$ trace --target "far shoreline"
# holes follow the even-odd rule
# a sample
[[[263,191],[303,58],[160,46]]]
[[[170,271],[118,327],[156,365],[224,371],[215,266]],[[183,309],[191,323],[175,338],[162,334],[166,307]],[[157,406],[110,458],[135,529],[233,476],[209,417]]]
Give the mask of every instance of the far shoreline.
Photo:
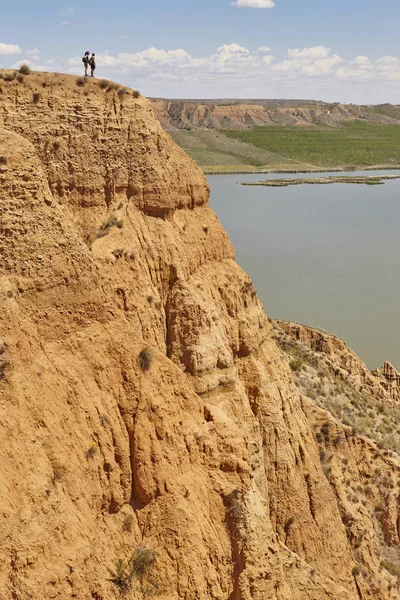
[[[351,166],[347,167],[343,166],[339,167],[309,167],[296,168],[290,167],[272,168],[256,169],[252,170],[248,168],[238,169],[230,169],[229,166],[221,166],[215,170],[207,166],[199,166],[205,175],[237,175],[248,174],[255,175],[278,174],[291,174],[314,173],[343,173],[350,172],[373,171],[385,171],[400,170],[400,165],[380,165],[376,166]]]

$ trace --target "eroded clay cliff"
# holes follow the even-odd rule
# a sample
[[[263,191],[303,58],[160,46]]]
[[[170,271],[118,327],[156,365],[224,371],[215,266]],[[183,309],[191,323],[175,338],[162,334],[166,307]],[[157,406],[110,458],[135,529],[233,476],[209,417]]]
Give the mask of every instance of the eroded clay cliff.
[[[0,597],[22,600],[44,598],[109,600],[121,596],[115,577],[118,559],[128,560],[138,547],[152,550],[158,555],[150,583],[135,578],[126,596],[138,599],[158,590],[167,599],[204,600],[387,600],[399,597],[396,580],[383,565],[382,547],[399,556],[398,460],[344,426],[297,389],[285,355],[277,345],[249,277],[235,264],[233,248],[209,205],[206,178],[162,130],[147,100],[119,86],[55,74],[37,74],[1,81],[0,110],[0,433],[1,514]],[[346,478],[363,484],[379,466],[381,474],[367,495],[367,504],[348,505]],[[316,430],[320,423],[332,459],[331,474],[327,472]],[[379,501],[382,518],[379,522],[372,516]]]
[[[361,119],[366,122],[379,123],[399,123],[400,114],[397,107],[382,107],[382,110],[371,110],[372,107],[310,101],[297,101],[292,104],[288,101],[275,102],[271,101],[211,101],[152,99],[152,104],[156,115],[166,130],[203,128],[208,129],[244,129],[250,126],[279,124],[288,125],[311,126],[309,125],[337,126],[342,123]]]

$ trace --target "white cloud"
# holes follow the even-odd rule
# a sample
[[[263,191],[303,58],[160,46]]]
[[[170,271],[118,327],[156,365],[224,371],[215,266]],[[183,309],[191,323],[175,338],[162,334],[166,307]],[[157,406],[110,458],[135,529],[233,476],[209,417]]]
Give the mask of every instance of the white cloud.
[[[68,26],[69,24],[69,22],[67,21],[62,21],[60,24],[64,26]]]
[[[400,58],[386,55],[374,61],[364,54],[346,59],[324,46],[288,49],[286,55],[279,60],[274,57],[269,47],[264,46],[254,51],[236,43],[220,45],[212,55],[196,57],[181,48],[167,50],[151,47],[135,53],[124,52],[114,55],[107,52],[97,53],[97,76],[116,80],[124,85],[130,85],[146,95],[175,98],[211,98],[215,97],[232,98],[309,98],[366,104],[389,101],[398,102],[398,84],[400,80]],[[83,68],[81,57],[68,58],[56,57],[55,64],[47,60],[45,70],[54,69],[81,76]],[[35,49],[24,53],[31,61],[35,60]]]
[[[38,49],[34,49],[32,50],[28,50],[24,52],[25,56],[26,56],[33,61],[37,61],[40,60],[40,52]]]
[[[241,7],[246,8],[272,8],[276,6],[272,0],[237,0],[234,2],[229,3],[233,6]]]
[[[331,49],[324,46],[316,46],[312,47],[298,49],[289,49],[287,52],[288,58],[293,59],[307,59],[326,58],[330,53]]]
[[[0,43],[0,55],[7,55],[22,54],[22,50],[21,49],[18,45],[12,44]]]
[[[22,65],[26,65],[30,67],[32,66],[32,62],[31,61],[26,59],[23,59],[18,61],[11,66],[11,68],[15,69],[19,69],[21,66]]]

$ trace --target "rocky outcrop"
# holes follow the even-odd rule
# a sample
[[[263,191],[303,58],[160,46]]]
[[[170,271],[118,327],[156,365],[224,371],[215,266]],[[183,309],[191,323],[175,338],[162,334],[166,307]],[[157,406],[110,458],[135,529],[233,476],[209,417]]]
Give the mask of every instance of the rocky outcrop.
[[[337,337],[321,330],[294,323],[276,320],[272,322],[278,342],[282,344],[285,349],[290,349],[294,342],[313,352],[316,356],[323,357],[325,365],[333,375],[346,382],[358,392],[364,393],[376,399],[385,401],[389,404],[397,403],[400,398],[400,374],[389,362],[385,362],[382,368],[370,371],[362,360],[341,340]]]
[[[390,362],[386,361],[383,365],[381,369],[377,369],[371,372],[380,382],[387,392],[390,398],[394,399],[396,401],[400,401],[400,374]]]
[[[400,116],[393,106],[391,110],[374,111],[365,106],[345,105],[338,103],[329,104],[324,102],[306,101],[298,101],[293,105],[285,101],[278,102],[256,101],[196,101],[180,100],[152,99],[152,104],[156,115],[166,130],[202,128],[207,129],[244,129],[251,126],[275,124],[288,125],[300,125],[304,126],[317,125],[336,126],[344,122],[360,119],[370,122],[379,123],[399,123]]]
[[[380,564],[379,536],[385,535],[385,549],[398,552],[398,508],[395,484],[387,489],[382,506],[383,483],[400,477],[399,463],[331,418],[324,443],[330,446],[333,435],[347,438],[332,448],[332,479],[327,474],[314,426],[328,418],[327,412],[301,396],[248,276],[235,264],[233,247],[208,204],[208,185],[202,174],[162,130],[146,100],[116,85],[53,74],[34,74],[2,83],[0,102],[0,305],[0,435],[1,512],[0,595],[6,598],[110,599],[125,593],[135,599],[158,593],[167,599],[388,600],[398,597],[393,578]],[[341,474],[345,456],[351,482],[367,481],[378,464],[383,472],[367,494],[368,506],[349,507],[345,499],[349,487]],[[380,501],[381,533],[371,515]],[[363,526],[367,531],[360,545],[354,535]]]

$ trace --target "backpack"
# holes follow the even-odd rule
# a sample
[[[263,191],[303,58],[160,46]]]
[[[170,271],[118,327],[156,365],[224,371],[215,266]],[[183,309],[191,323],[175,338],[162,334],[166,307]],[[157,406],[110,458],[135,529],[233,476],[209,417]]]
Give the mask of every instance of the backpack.
[[[96,63],[95,62],[93,58],[94,57],[90,57],[89,61],[89,65],[92,66]]]
[[[89,62],[87,56],[83,56],[82,58],[82,62],[85,64],[89,64],[87,63]]]

